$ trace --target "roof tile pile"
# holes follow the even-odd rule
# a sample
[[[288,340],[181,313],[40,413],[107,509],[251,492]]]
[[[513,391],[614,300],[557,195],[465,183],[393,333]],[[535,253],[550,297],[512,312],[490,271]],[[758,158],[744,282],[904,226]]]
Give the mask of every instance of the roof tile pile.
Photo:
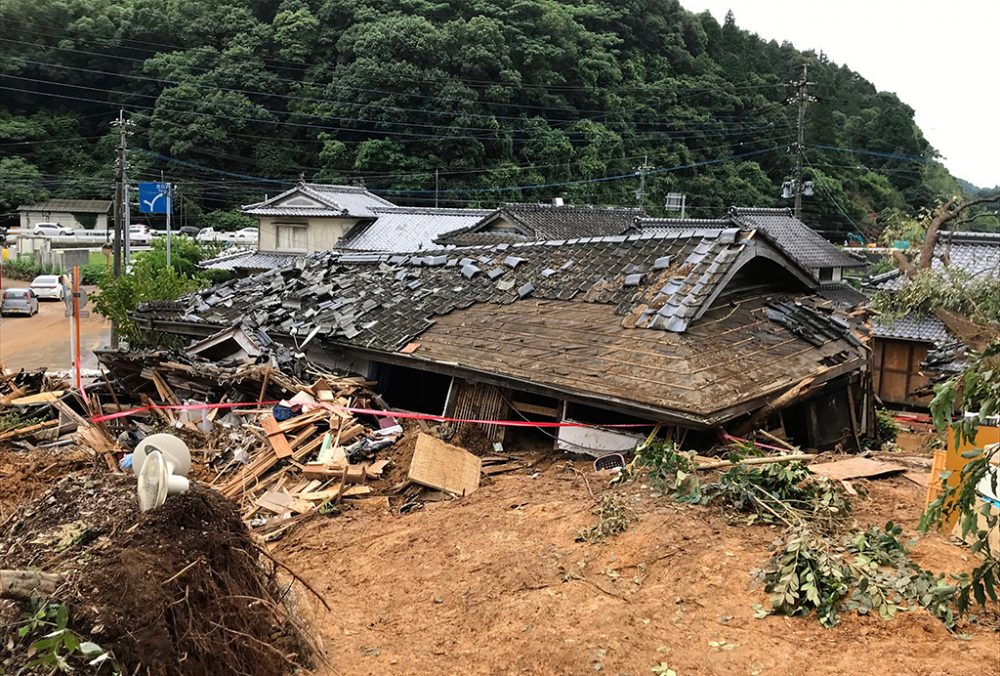
[[[345,340],[382,350],[396,350],[427,328],[438,316],[479,303],[502,305],[527,297],[611,304],[622,317],[635,312],[634,325],[682,333],[698,313],[738,255],[752,240],[737,230],[703,229],[658,237],[648,234],[447,249],[421,254],[348,254],[329,252],[297,260],[293,266],[226,283],[182,299],[182,304],[163,306],[188,320],[228,325],[246,318],[254,325],[283,334],[305,336],[315,332],[322,339]],[[158,306],[149,304],[138,312],[157,312]]]

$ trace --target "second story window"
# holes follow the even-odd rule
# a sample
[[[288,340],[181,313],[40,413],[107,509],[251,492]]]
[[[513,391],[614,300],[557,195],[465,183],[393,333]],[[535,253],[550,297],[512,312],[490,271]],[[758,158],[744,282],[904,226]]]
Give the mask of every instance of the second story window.
[[[308,247],[307,225],[275,225],[276,239],[276,250],[299,251],[307,251]]]

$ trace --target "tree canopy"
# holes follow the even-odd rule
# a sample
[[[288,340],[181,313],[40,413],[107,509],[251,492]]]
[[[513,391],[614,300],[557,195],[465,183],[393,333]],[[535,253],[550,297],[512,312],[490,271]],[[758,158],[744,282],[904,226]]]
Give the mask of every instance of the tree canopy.
[[[365,185],[401,204],[461,206],[565,196],[576,202],[636,204],[637,166],[649,165],[644,204],[656,213],[668,192],[686,192],[691,216],[709,217],[730,204],[781,206],[780,184],[791,175],[796,110],[788,103],[792,82],[808,63],[812,97],[807,118],[806,170],[817,190],[805,203],[806,221],[826,232],[870,231],[885,210],[915,211],[962,192],[914,122],[913,111],[891,93],[880,92],[861,75],[818,54],[760,38],[739,28],[731,15],[722,26],[707,13],[690,13],[674,0],[190,0],[182,3],[153,0],[7,0],[0,9],[4,58],[0,67],[0,150],[3,156],[0,207],[6,210],[37,195],[92,197],[110,195],[116,134],[108,124],[122,107],[136,124],[129,169],[133,180],[158,180],[160,169],[180,185],[179,208],[192,216],[261,199],[291,185],[299,178]]]

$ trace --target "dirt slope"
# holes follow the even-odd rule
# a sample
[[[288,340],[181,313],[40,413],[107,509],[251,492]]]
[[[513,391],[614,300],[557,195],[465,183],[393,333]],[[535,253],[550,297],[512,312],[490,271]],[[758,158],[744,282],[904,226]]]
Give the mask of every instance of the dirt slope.
[[[679,674],[1000,674],[1000,641],[995,630],[974,624],[963,627],[971,641],[954,639],[941,624],[922,611],[904,614],[892,621],[847,616],[835,629],[823,629],[814,618],[754,618],[753,605],[767,601],[751,572],[765,563],[768,545],[777,531],[728,522],[715,508],[675,506],[633,486],[641,518],[628,532],[601,544],[575,543],[576,532],[594,523],[590,497],[581,476],[554,465],[533,480],[527,473],[499,476],[466,500],[434,504],[409,516],[358,514],[308,522],[280,545],[276,553],[328,597],[332,613],[315,604],[307,609],[329,655],[328,674],[565,674],[569,673],[650,674],[652,666],[665,663]],[[856,499],[856,519],[863,524],[880,524],[890,518],[913,528],[924,489],[901,478],[868,483],[872,494]],[[956,570],[969,566],[967,552],[933,535],[919,543],[915,556],[928,567]]]

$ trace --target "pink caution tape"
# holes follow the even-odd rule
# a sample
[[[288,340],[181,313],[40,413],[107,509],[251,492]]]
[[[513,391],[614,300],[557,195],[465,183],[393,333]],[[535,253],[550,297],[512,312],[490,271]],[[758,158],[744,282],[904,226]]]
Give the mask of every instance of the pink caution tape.
[[[654,427],[656,423],[606,424],[599,425],[575,422],[536,422],[520,420],[499,420],[456,418],[410,412],[347,407],[328,405],[330,409],[354,414],[430,421],[442,423],[457,423],[491,425],[509,427],[555,428],[563,427],[642,428]],[[244,408],[258,406],[270,406],[280,403],[277,401],[265,401],[261,402],[233,402],[209,404],[155,405],[143,406],[90,418],[92,422],[97,423],[121,418],[156,410],[198,410]]]

